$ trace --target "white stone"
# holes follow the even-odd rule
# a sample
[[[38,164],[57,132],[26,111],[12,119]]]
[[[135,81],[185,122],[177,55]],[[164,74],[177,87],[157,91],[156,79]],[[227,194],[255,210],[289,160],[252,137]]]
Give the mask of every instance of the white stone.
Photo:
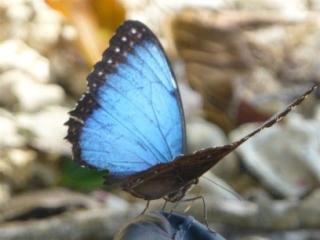
[[[26,45],[26,44],[19,40],[8,40],[0,43],[0,69],[4,70],[19,69],[26,72],[33,76],[35,80],[46,84],[49,80],[49,61],[34,50]]]
[[[26,143],[26,139],[22,136],[19,133],[17,126],[15,122],[15,117],[11,114],[5,110],[1,109],[0,110],[0,148],[15,148],[22,147]]]
[[[64,107],[56,106],[50,106],[35,114],[22,113],[17,115],[17,124],[19,128],[24,129],[31,133],[30,139],[28,139],[29,143],[30,144],[39,149],[46,152],[53,152],[61,154],[70,154],[70,146],[64,138],[67,132],[67,128],[64,124],[68,118],[68,114],[67,114],[70,109]]]
[[[20,79],[22,80],[15,83],[12,90],[15,94],[15,95],[19,100],[20,108],[25,111],[30,112],[38,110],[48,105],[60,104],[64,101],[65,97],[64,90],[60,86],[53,84],[41,84],[26,80]]]

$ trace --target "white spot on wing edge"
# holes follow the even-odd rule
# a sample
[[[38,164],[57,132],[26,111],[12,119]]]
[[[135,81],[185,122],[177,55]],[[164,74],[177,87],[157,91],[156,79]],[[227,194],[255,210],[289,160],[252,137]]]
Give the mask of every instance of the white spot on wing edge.
[[[175,90],[176,88],[177,90],[177,84],[175,79],[173,78],[175,77],[171,77],[171,82]]]
[[[74,116],[70,115],[69,118],[73,119],[78,122],[82,124],[84,124],[84,121]]]

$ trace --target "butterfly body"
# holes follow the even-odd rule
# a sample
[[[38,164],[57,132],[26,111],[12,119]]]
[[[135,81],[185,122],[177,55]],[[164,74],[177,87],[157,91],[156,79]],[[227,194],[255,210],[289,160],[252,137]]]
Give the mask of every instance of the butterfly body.
[[[95,65],[93,70],[88,77],[88,90],[78,102],[77,106],[70,113],[70,117],[66,124],[69,128],[66,139],[71,143],[74,159],[78,163],[97,170],[109,170],[109,174],[105,176],[104,183],[108,185],[117,184],[124,190],[136,197],[148,200],[163,198],[168,201],[175,202],[181,200],[189,189],[198,182],[198,178],[244,142],[265,128],[270,127],[286,115],[317,87],[316,85],[307,91],[285,109],[267,121],[263,125],[236,142],[227,145],[201,150],[189,155],[184,155],[185,137],[185,124],[179,90],[172,70],[162,47],[155,35],[142,23],[135,21],[126,21],[116,32],[110,41],[110,45],[104,53],[102,60]]]

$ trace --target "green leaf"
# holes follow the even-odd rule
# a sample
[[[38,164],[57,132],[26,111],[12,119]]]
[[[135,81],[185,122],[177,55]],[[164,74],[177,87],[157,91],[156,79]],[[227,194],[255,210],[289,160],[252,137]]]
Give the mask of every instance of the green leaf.
[[[75,163],[69,158],[65,158],[64,160],[63,158],[62,171],[62,179],[61,177],[62,184],[70,188],[87,191],[88,190],[92,190],[98,188],[104,188],[103,181],[103,176],[109,173],[107,172],[109,171],[100,171],[92,170],[88,168],[84,167],[81,167]]]

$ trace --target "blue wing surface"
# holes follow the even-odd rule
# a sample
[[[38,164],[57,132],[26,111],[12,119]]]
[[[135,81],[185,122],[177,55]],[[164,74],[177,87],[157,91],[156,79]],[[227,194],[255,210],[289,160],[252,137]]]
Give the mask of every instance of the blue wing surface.
[[[69,130],[67,138],[73,145],[74,156],[77,161],[99,170],[109,170],[110,174],[116,176],[124,176],[144,170],[156,164],[169,162],[183,152],[184,137],[184,121],[180,97],[175,78],[166,56],[159,42],[152,32],[143,23],[128,21],[120,26],[111,40],[109,48],[104,52],[102,60],[95,65],[93,71],[88,77],[88,84],[89,90],[78,103],[75,109],[70,113]]]

